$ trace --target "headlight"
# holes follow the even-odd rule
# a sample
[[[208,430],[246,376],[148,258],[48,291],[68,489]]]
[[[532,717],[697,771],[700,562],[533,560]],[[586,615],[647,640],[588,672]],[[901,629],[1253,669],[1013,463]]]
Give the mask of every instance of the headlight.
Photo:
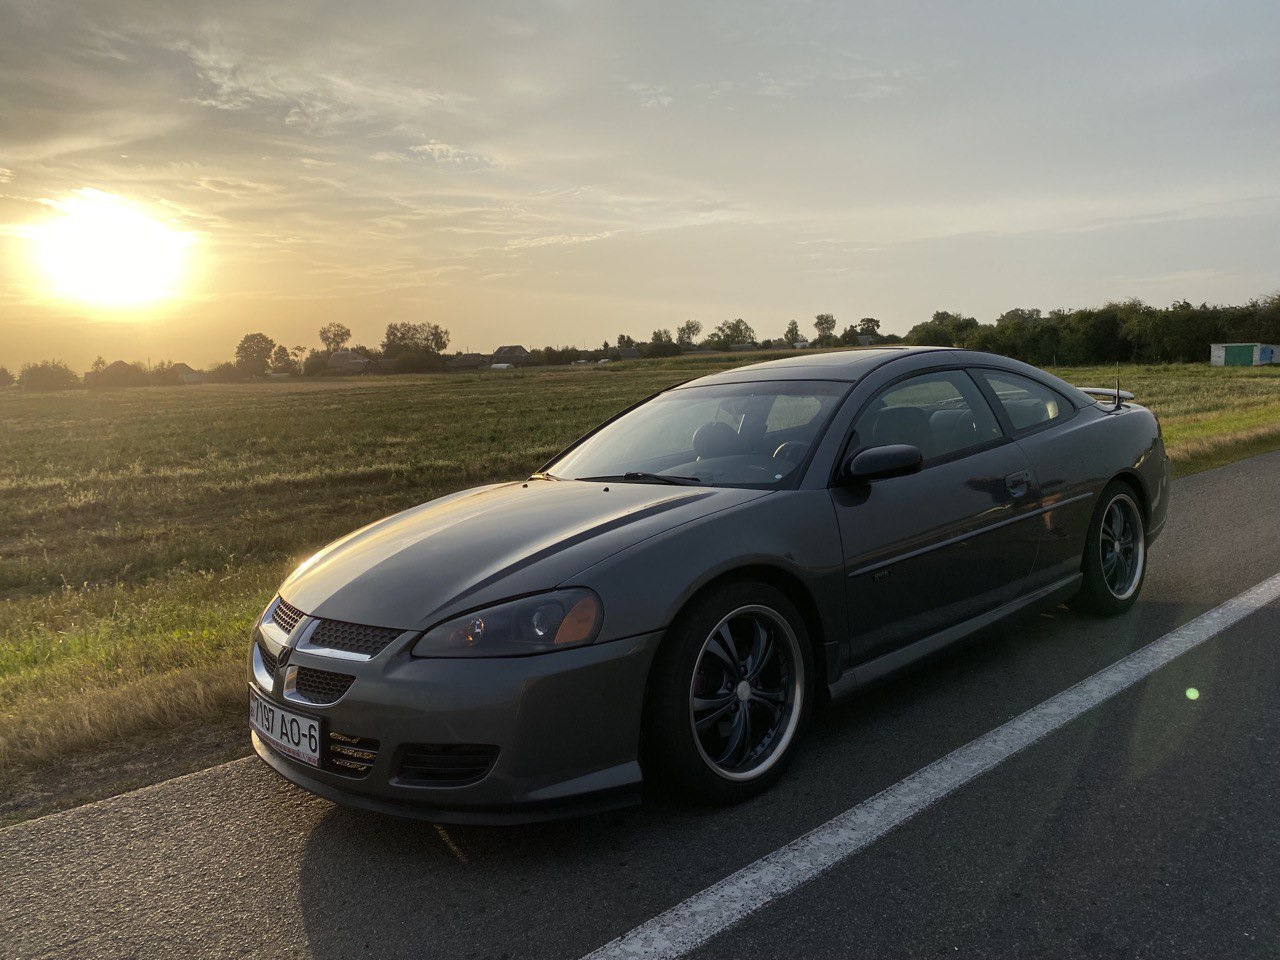
[[[597,637],[602,619],[602,605],[595,593],[586,589],[576,588],[546,593],[512,601],[461,616],[431,628],[413,647],[412,654],[421,657],[497,657],[526,655],[589,644]]]

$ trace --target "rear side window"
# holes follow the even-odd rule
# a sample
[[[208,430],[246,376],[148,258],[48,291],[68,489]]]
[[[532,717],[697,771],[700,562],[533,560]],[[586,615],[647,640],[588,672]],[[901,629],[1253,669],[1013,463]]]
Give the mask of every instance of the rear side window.
[[[1031,379],[1003,371],[978,369],[973,372],[988,383],[1006,412],[1015,431],[1021,431],[1064,417],[1074,409],[1067,400],[1055,391]]]
[[[994,415],[974,382],[963,371],[951,370],[925,374],[893,385],[873,401],[861,414],[855,428],[858,449],[889,444],[904,443],[918,447],[926,461],[952,455],[1001,437],[1002,433]]]

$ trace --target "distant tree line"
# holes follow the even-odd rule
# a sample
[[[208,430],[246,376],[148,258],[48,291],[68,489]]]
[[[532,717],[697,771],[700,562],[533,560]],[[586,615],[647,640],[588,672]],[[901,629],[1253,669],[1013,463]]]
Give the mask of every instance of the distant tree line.
[[[1210,305],[1178,301],[1163,309],[1135,299],[1079,310],[1055,310],[1043,315],[1039,309],[1016,308],[1005,312],[992,324],[980,324],[976,319],[948,311],[935,312],[931,320],[911,328],[903,341],[916,345],[957,346],[1005,355],[1038,365],[1076,365],[1119,362],[1207,362],[1211,343],[1234,342],[1280,343],[1280,293],[1236,306]]]
[[[1010,309],[989,324],[950,310],[935,312],[930,320],[913,326],[905,337],[880,334],[880,321],[867,316],[835,333],[839,323],[832,313],[817,314],[813,322],[814,336],[807,340],[798,321],[793,319],[777,339],[758,339],[754,328],[742,318],[722,321],[701,339],[703,325],[697,319],[653,331],[646,342],[621,332],[612,346],[607,340],[597,349],[547,346],[530,350],[533,363],[555,365],[590,360],[672,356],[697,350],[780,349],[807,343],[814,348],[903,342],[913,345],[955,346],[1001,354],[1043,366],[1127,362],[1151,363],[1208,361],[1210,344],[1224,342],[1280,343],[1280,292],[1239,305],[1193,305],[1184,299],[1161,309],[1133,299],[1092,308],[1063,310]],[[333,355],[344,350],[403,373],[439,370],[446,365],[450,332],[434,323],[399,322],[388,324],[379,347],[349,346],[353,331],[343,323],[330,322],[319,329],[320,348],[290,347],[259,332],[247,334],[237,343],[233,358],[206,371],[209,380],[224,382],[268,375],[317,375],[330,371]],[[16,384],[22,389],[43,390],[176,384],[193,371],[184,364],[107,363],[99,356],[84,380],[63,361],[50,360],[24,365],[17,376],[0,365],[0,388]]]

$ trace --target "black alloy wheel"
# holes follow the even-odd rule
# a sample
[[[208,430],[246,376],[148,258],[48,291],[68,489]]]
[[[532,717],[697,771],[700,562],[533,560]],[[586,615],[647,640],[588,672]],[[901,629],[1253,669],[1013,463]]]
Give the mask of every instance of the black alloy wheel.
[[[1146,536],[1144,516],[1132,487],[1122,481],[1113,481],[1104,490],[1088,532],[1082,561],[1083,585],[1073,605],[1103,615],[1114,615],[1125,612],[1136,602],[1145,578],[1146,568]]]
[[[759,793],[778,778],[792,757],[812,700],[813,678],[812,655],[803,619],[788,598],[769,584],[740,581],[722,585],[694,602],[673,627],[656,657],[646,709],[642,758],[646,775],[711,802],[735,802]]]

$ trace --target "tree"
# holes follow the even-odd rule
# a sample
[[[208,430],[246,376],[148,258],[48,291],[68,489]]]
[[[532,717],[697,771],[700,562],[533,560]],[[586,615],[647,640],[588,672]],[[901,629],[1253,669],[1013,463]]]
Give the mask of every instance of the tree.
[[[817,339],[819,343],[829,343],[834,341],[834,332],[836,325],[836,319],[832,314],[824,313],[815,316],[814,326],[818,335]]]
[[[857,326],[857,333],[864,336],[875,336],[879,335],[880,323],[878,319],[870,317],[864,317],[859,322]]]
[[[276,343],[263,333],[252,333],[244,336],[236,347],[235,358],[236,365],[247,375],[262,375],[266,373]]]
[[[244,379],[244,371],[236,365],[229,362],[223,362],[210,369],[207,373],[207,377],[210,382],[219,383],[233,382]]]
[[[671,356],[680,354],[680,349],[669,329],[659,329],[653,331],[646,356],[657,357]]]
[[[0,366],[0,388],[11,386],[15,382],[15,378],[7,368]]]
[[[617,347],[620,349],[634,347],[635,343],[634,339],[630,336],[625,334],[619,334],[617,338]]]
[[[681,349],[686,349],[691,348],[702,330],[702,323],[696,320],[688,320],[678,327],[676,333],[676,342]]]
[[[82,384],[79,376],[62,361],[49,360],[34,364],[24,365],[17,379],[20,389],[38,391],[53,391],[79,388]]]
[[[300,365],[301,372],[306,376],[313,376],[325,372],[328,368],[329,352],[311,349]]]
[[[91,365],[90,372],[95,374],[99,374],[106,369],[107,363],[101,355],[98,355]]]
[[[754,343],[756,339],[754,331],[741,317],[730,321],[725,321],[718,325],[712,333],[707,338],[708,343],[719,349],[727,349],[736,344],[749,344]]]
[[[951,333],[952,345],[959,347],[966,346],[967,338],[977,329],[978,324],[975,318],[947,311],[936,311],[933,316],[933,321],[940,324]]]
[[[954,346],[951,331],[944,325],[934,320],[912,326],[905,338],[906,343],[919,346]]]
[[[330,352],[335,352],[342,349],[351,338],[352,334],[351,330],[343,324],[336,322],[330,322],[319,329],[319,336],[326,349]]]
[[[850,346],[858,344],[858,328],[852,325],[847,325],[838,338],[840,344]]]
[[[803,339],[799,326],[798,321],[792,318],[789,322],[782,338],[789,346],[794,348],[796,344]]]
[[[271,355],[271,366],[272,372],[279,373],[296,374],[299,370],[288,348],[283,344],[277,344]]]
[[[388,324],[381,347],[384,356],[394,358],[410,353],[439,355],[447,348],[450,338],[449,332],[435,323],[420,323],[402,322]]]

